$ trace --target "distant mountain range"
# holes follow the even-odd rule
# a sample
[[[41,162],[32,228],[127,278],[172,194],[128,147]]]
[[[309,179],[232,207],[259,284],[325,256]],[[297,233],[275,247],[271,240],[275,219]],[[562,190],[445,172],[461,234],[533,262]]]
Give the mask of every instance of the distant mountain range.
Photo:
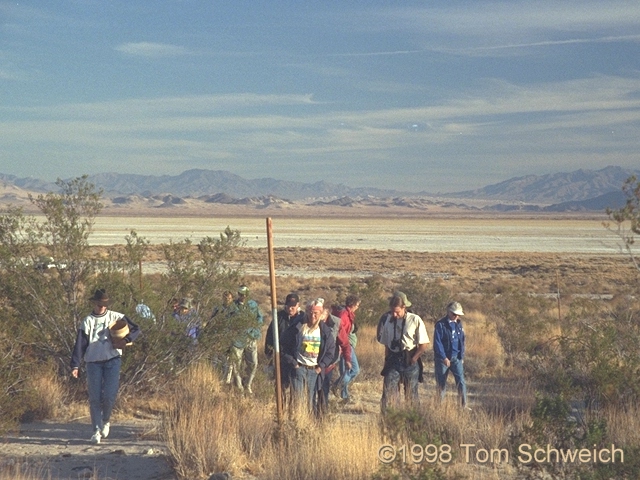
[[[640,170],[630,170],[614,166],[610,166],[597,171],[582,169],[566,173],[549,174],[540,176],[532,175],[514,178],[478,189],[454,193],[446,195],[457,198],[480,198],[496,200],[517,201],[535,204],[551,204],[565,202],[589,200],[613,192],[620,192],[624,181],[632,175],[640,178]]]
[[[180,197],[195,198],[211,203],[248,203],[266,205],[280,202],[303,201],[348,207],[357,204],[378,204],[386,202],[416,208],[428,204],[468,203],[472,201],[483,201],[484,209],[501,211],[514,210],[549,211],[603,210],[608,207],[617,208],[625,203],[621,189],[623,182],[633,174],[640,179],[640,170],[631,170],[610,166],[599,170],[578,170],[573,172],[517,177],[478,189],[437,195],[427,192],[406,192],[363,187],[357,188],[322,181],[311,183],[285,181],[268,178],[248,180],[229,172],[198,169],[189,170],[175,176],[164,175],[160,176],[107,173],[96,174],[88,177],[89,181],[103,190],[105,196],[112,199],[114,203],[126,203],[129,196],[161,200],[168,205],[180,203]],[[11,175],[0,174],[0,183],[27,191],[38,192],[57,191],[56,184],[32,178],[21,178]]]

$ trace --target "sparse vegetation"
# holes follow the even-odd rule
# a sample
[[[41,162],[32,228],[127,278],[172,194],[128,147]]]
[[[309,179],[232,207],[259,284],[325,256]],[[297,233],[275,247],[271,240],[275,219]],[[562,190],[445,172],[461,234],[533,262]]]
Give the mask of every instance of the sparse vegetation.
[[[624,249],[629,255],[636,269],[640,271],[640,264],[636,253],[633,249],[635,242],[635,235],[640,235],[640,181],[636,176],[632,176],[627,179],[623,185],[622,190],[626,197],[626,204],[622,207],[618,209],[607,208],[607,213],[611,222],[615,225],[615,231],[622,241]],[[612,228],[610,222],[606,222],[604,227]]]
[[[461,254],[455,256],[457,274],[428,277],[420,273],[429,268],[439,272],[453,257],[416,254],[420,261],[438,262],[439,267],[421,265],[417,272],[393,271],[393,252],[375,256],[391,269],[365,278],[278,278],[279,297],[296,290],[304,300],[323,295],[331,303],[340,303],[350,291],[360,295],[358,357],[363,370],[352,389],[356,404],[342,405],[332,397],[329,416],[319,422],[296,409],[287,409],[285,423],[277,425],[270,377],[260,368],[253,397],[235,394],[222,382],[219,365],[235,329],[242,327],[242,320],[205,322],[224,291],[246,280],[262,306],[269,304],[269,289],[264,277],[242,275],[241,260],[264,257],[264,251],[244,249],[238,232],[228,227],[218,238],[205,238],[197,244],[187,240],[154,247],[132,230],[121,247],[94,249],[87,244],[93,220],[100,210],[99,194],[83,178],[61,184],[61,193],[34,200],[45,212],[43,224],[11,208],[0,220],[0,295],[4,304],[0,317],[0,428],[7,432],[21,419],[66,418],[73,404],[86,404],[82,382],[67,382],[67,365],[78,319],[90,308],[84,300],[96,286],[105,287],[118,302],[116,307],[139,322],[145,335],[124,357],[122,405],[154,400],[154,410],[162,412],[162,433],[179,479],[203,479],[222,471],[264,479],[337,478],[374,479],[453,479],[534,478],[535,473],[578,479],[638,478],[640,445],[637,404],[640,399],[639,292],[633,268],[617,259],[594,258],[565,260],[543,255]],[[468,337],[466,366],[472,412],[461,413],[452,398],[439,405],[435,400],[430,351],[425,356],[425,382],[421,387],[421,405],[414,410],[402,409],[379,416],[383,348],[375,341],[375,326],[393,290],[404,290],[430,329],[453,298],[465,306],[464,326]],[[514,458],[521,443],[559,448],[603,448],[614,443],[625,449],[625,464],[521,464]],[[453,445],[453,462],[379,462],[377,450],[382,445]],[[202,335],[195,346],[170,314],[169,298],[193,297],[203,321]],[[478,449],[510,451],[511,461],[498,466],[464,456],[463,443]],[[0,480],[46,478],[47,474],[0,462]],[[577,296],[595,285],[616,292],[624,287],[624,293],[607,300]],[[167,266],[166,272],[142,274],[141,265],[151,257]],[[155,319],[139,317],[134,306],[143,299],[155,314]],[[52,257],[57,267],[45,270],[33,266],[42,255]],[[336,252],[340,263],[368,261],[343,252]],[[331,252],[314,252],[314,262],[330,262]],[[280,252],[301,262],[299,251]],[[32,365],[40,365],[35,376]]]

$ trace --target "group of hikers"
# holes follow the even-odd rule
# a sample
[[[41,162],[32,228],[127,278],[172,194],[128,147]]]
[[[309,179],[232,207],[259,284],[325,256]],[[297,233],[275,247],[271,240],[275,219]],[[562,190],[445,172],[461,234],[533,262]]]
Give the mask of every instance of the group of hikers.
[[[280,355],[280,375],[283,391],[290,389],[294,400],[308,404],[308,410],[319,416],[328,409],[330,392],[344,404],[353,402],[349,387],[360,371],[356,350],[358,330],[354,315],[362,303],[356,294],[346,296],[344,305],[330,306],[319,296],[301,307],[299,295],[293,291],[286,296],[284,308],[277,312],[277,336],[274,321],[267,328],[264,351],[268,361],[268,370],[274,373],[274,354],[278,351]],[[98,289],[92,297],[93,311],[80,323],[71,360],[72,377],[77,378],[81,360],[86,363],[90,413],[93,431],[91,441],[96,444],[109,435],[111,414],[117,397],[122,350],[140,336],[140,328],[128,316],[108,309],[110,300],[104,289]],[[418,384],[423,381],[424,371],[422,357],[430,342],[423,319],[409,311],[412,305],[403,292],[394,292],[389,301],[389,310],[382,315],[377,326],[376,338],[385,348],[381,405],[382,412],[399,405],[402,387],[406,402],[418,404]],[[214,309],[208,321],[223,315],[229,320],[244,319],[242,331],[237,332],[228,349],[225,365],[224,380],[226,384],[250,394],[258,365],[258,348],[264,317],[257,302],[249,297],[249,287],[240,285],[235,300],[231,291],[224,291],[221,305]],[[435,380],[440,397],[444,399],[447,377],[450,371],[455,380],[462,409],[468,409],[463,364],[465,349],[465,335],[460,318],[464,313],[459,302],[451,302],[447,307],[446,315],[436,323],[433,338]],[[186,326],[185,334],[196,342],[202,324],[189,298],[172,304],[174,318]]]

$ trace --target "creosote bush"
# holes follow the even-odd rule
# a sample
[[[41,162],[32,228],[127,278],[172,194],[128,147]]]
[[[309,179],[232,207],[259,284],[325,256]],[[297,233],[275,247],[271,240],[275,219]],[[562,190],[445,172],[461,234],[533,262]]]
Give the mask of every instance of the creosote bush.
[[[84,176],[69,181],[57,180],[59,192],[29,198],[42,212],[43,221],[24,215],[21,209],[9,207],[0,218],[0,300],[4,304],[0,316],[4,330],[11,330],[11,338],[0,333],[0,368],[0,388],[3,417],[2,422],[14,423],[29,407],[27,381],[32,364],[53,363],[55,375],[66,376],[79,322],[93,309],[88,299],[97,288],[105,288],[112,299],[111,309],[123,313],[140,324],[143,334],[133,347],[128,347],[123,358],[121,384],[124,389],[155,391],[170,382],[175,375],[200,358],[221,356],[245,320],[236,318],[232,329],[227,318],[209,319],[214,307],[220,304],[223,290],[236,288],[241,277],[238,269],[229,267],[235,251],[243,242],[238,231],[228,227],[218,238],[204,237],[196,246],[188,239],[164,245],[163,252],[168,268],[166,273],[153,277],[142,275],[140,268],[150,243],[132,230],[125,238],[125,249],[112,249],[109,255],[97,258],[91,252],[89,242],[96,216],[102,211],[101,194]],[[173,318],[170,299],[193,298],[203,333],[197,347],[185,334],[185,326]],[[143,300],[154,315],[147,317],[135,311]]]

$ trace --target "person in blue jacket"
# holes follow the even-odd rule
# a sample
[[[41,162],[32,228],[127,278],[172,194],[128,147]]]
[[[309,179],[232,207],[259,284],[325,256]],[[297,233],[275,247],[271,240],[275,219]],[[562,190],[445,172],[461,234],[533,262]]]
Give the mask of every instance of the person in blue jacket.
[[[444,399],[448,374],[452,373],[456,384],[461,405],[464,409],[468,409],[467,404],[467,392],[463,366],[465,351],[465,334],[460,317],[464,315],[463,309],[460,303],[455,301],[447,304],[447,314],[435,324],[433,347],[434,349],[435,375],[436,385],[442,399]]]

